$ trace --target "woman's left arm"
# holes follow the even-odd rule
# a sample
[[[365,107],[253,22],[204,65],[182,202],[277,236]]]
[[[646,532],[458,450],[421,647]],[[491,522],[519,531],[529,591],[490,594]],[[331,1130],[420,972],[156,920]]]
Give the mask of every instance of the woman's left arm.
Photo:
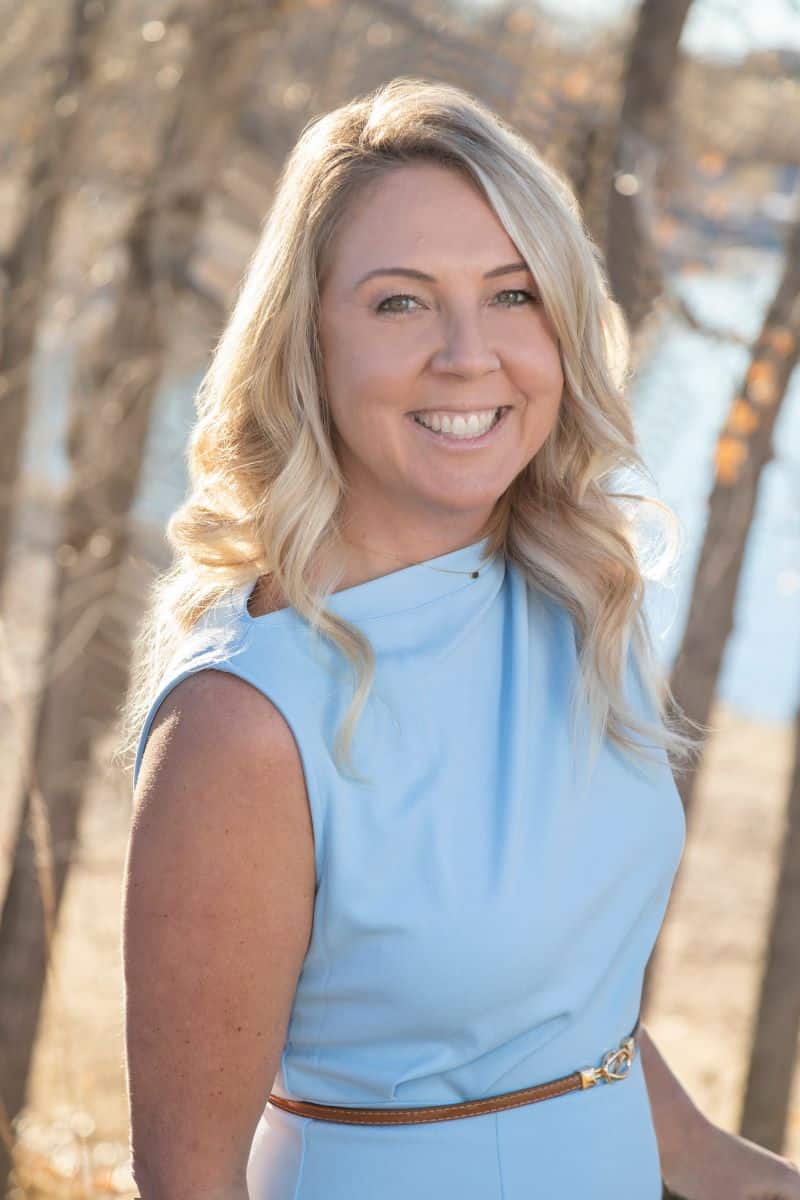
[[[742,1137],[729,1133],[706,1118],[674,1075],[645,1028],[641,1026],[638,1040],[658,1145],[662,1176],[670,1191],[686,1200],[800,1200],[800,1171],[794,1163]]]

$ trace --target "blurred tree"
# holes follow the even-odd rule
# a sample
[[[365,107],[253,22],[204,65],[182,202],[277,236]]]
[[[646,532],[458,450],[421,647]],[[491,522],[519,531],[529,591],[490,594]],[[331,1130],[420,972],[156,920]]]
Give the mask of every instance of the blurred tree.
[[[69,87],[70,42],[56,58],[53,125],[32,140],[39,171],[31,171],[32,202],[6,267],[6,344],[15,361],[0,376],[0,387],[26,377],[49,249],[48,205],[65,199],[71,164],[81,156],[66,134],[73,129],[100,142],[111,192],[131,193],[124,217],[107,240],[120,267],[90,312],[102,318],[79,348],[68,441],[72,478],[64,510],[42,701],[35,728],[35,767],[26,790],[9,894],[0,929],[0,1052],[0,1095],[16,1113],[23,1092],[37,1023],[48,950],[72,851],[93,732],[113,718],[127,667],[127,628],[120,609],[131,604],[120,581],[129,533],[128,511],[136,490],[174,302],[186,288],[208,287],[209,312],[222,321],[240,270],[239,250],[253,241],[279,167],[305,118],[402,72],[449,79],[470,88],[509,115],[555,163],[564,163],[608,250],[611,281],[634,329],[661,288],[660,263],[653,244],[657,174],[665,144],[680,36],[689,3],[643,4],[630,46],[624,99],[617,122],[617,97],[624,44],[621,33],[589,52],[559,49],[529,9],[510,4],[475,38],[462,10],[446,15],[436,0],[379,0],[359,6],[327,0],[293,6],[293,40],[283,24],[238,134],[250,144],[246,167],[235,144],[241,219],[232,220],[225,186],[214,190],[215,220],[202,240],[208,271],[203,285],[191,247],[259,53],[252,30],[268,20],[272,4],[165,1],[153,17],[150,0],[75,0],[87,21],[122,11],[132,39],[169,37],[184,25],[194,45],[182,64],[137,59],[113,96],[91,90],[96,67],[132,65],[117,28],[114,39],[103,30],[108,61],[82,61],[84,88]],[[686,153],[692,162],[710,143],[724,155],[797,162],[800,151],[792,122],[775,121],[777,85],[754,68],[747,75],[693,60],[680,78],[690,81],[681,100],[680,136],[694,138]],[[27,396],[7,391],[9,422],[0,439],[0,483],[11,497],[27,409]],[[111,109],[117,104],[143,111],[134,138],[118,138]],[[718,452],[718,482],[735,470],[742,450],[734,438]],[[791,1045],[791,996],[777,1024],[783,1048]],[[763,364],[753,373],[753,397],[772,377]],[[737,417],[741,429],[753,418],[746,403]],[[777,932],[778,959],[784,955],[783,933]],[[44,845],[49,820],[55,846]]]
[[[73,0],[70,10],[70,26],[51,91],[45,90],[45,111],[29,115],[29,127],[36,131],[29,147],[30,157],[24,197],[24,211],[11,244],[0,259],[0,277],[3,291],[2,334],[0,341],[0,544],[0,579],[4,576],[8,555],[14,500],[30,400],[30,371],[34,342],[45,296],[50,250],[62,203],[73,173],[74,131],[79,112],[79,97],[93,57],[105,13],[105,0]],[[53,19],[44,5],[31,8],[30,36],[41,35],[39,21]]]
[[[51,623],[47,632],[43,688],[38,705],[30,771],[20,809],[19,827],[0,925],[0,1094],[9,1121],[22,1107],[39,1018],[53,934],[75,841],[94,734],[115,717],[124,679],[118,657],[129,652],[116,620],[115,588],[128,545],[129,510],[136,493],[153,401],[163,365],[165,310],[186,280],[185,268],[212,183],[263,50],[256,34],[273,23],[279,5],[258,0],[195,0],[191,6],[179,6],[190,33],[190,46],[177,87],[164,90],[154,125],[141,132],[153,149],[132,204],[121,247],[124,265],[117,276],[106,319],[81,350],[72,394],[68,447],[71,475],[62,515],[62,541],[58,551]],[[147,88],[152,67],[145,61],[141,74],[130,72],[125,88]],[[11,1160],[0,1147],[0,1191],[4,1195]]]
[[[628,54],[621,109],[616,133],[613,172],[607,205],[605,254],[611,290],[623,309],[634,333],[662,290],[661,272],[654,237],[657,219],[658,172],[671,115],[671,102],[679,59],[679,41],[692,0],[643,0]]]
[[[794,767],[789,790],[787,818],[759,995],[740,1122],[740,1131],[745,1137],[778,1153],[784,1153],[795,1064],[794,1050],[800,1030],[800,842],[800,708],[795,716]]]
[[[673,667],[671,685],[678,701],[689,717],[705,724],[710,714],[726,643],[732,630],[735,599],[761,473],[772,457],[772,435],[790,378],[800,354],[800,218],[788,233],[783,274],[753,349],[752,357],[741,385],[734,396],[716,446],[713,483],[704,538],[694,577],[691,602],[683,637]],[[683,796],[686,807],[690,808],[693,780],[688,776]]]
[[[716,444],[714,477],[705,532],[693,582],[689,612],[670,682],[676,701],[690,719],[707,725],[718,682],[723,656],[732,630],[735,602],[761,475],[771,458],[774,427],[800,354],[800,202],[797,216],[787,238],[784,268],[779,286],[767,312],[742,383],[735,394]],[[746,1136],[780,1153],[779,1141],[784,1137],[800,1007],[800,967],[795,946],[798,913],[798,835],[791,822],[774,914],[767,973],[764,979],[744,1119]],[[691,772],[678,781],[687,819],[687,838],[691,833],[691,809],[697,773]],[[642,1009],[646,1013],[661,948],[658,942],[645,972]],[[795,812],[797,784],[795,780],[791,812]]]

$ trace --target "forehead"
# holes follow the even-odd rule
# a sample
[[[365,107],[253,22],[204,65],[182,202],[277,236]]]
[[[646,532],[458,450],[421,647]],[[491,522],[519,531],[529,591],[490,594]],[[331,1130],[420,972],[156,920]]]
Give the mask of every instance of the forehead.
[[[389,262],[411,266],[437,273],[437,269],[484,271],[519,254],[514,244],[478,185],[455,169],[424,163],[392,168],[367,184],[352,198],[334,239],[331,258],[331,274],[338,277]]]

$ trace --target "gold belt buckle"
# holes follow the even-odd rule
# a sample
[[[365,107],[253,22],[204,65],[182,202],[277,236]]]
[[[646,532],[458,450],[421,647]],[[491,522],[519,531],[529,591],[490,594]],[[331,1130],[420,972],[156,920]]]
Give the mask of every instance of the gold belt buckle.
[[[624,1078],[629,1074],[635,1050],[635,1038],[629,1036],[622,1040],[617,1049],[607,1051],[599,1068],[592,1067],[580,1070],[581,1084],[583,1089],[593,1086],[601,1079],[610,1082]]]

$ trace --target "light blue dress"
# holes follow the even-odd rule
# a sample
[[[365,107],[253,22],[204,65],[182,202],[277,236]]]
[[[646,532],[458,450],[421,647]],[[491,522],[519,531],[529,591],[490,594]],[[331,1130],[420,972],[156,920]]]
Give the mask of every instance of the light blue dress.
[[[487,539],[332,594],[328,607],[363,628],[377,652],[376,677],[353,740],[353,766],[372,781],[360,784],[338,773],[330,748],[352,693],[349,664],[289,608],[254,618],[247,610],[250,585],[211,608],[166,671],[139,738],[134,781],[152,719],[167,691],[186,675],[209,666],[237,674],[278,706],[294,733],[302,760],[313,822],[317,881],[312,938],[299,980],[274,1092],[328,1104],[393,1107],[454,1103],[523,1088],[594,1064],[632,1030],[639,1013],[643,973],[660,928],[685,842],[684,810],[664,751],[654,766],[634,767],[606,738],[588,783],[576,784],[568,735],[568,698],[577,668],[572,622],[565,610],[528,586],[518,567],[500,553],[483,563]],[[640,1053],[626,1078],[502,1112],[411,1126],[352,1126],[296,1116],[267,1103],[255,1133],[247,1169],[251,1200],[662,1200],[659,1156]],[[232,638],[224,652],[203,646],[210,627],[224,625]],[[644,701],[630,658],[626,686],[641,712]]]

